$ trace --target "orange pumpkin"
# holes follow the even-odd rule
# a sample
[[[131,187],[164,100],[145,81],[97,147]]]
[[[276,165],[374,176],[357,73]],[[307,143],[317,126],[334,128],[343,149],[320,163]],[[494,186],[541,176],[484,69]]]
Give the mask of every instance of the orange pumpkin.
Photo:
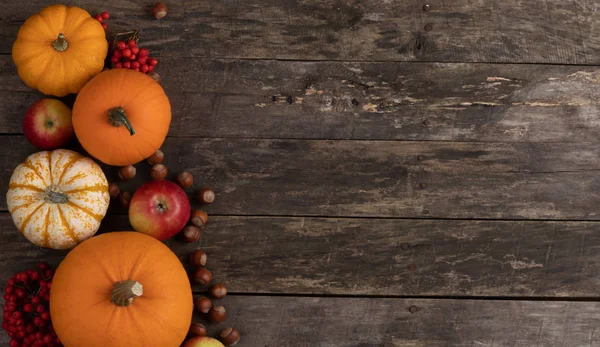
[[[81,8],[62,5],[51,5],[28,18],[20,29],[12,49],[12,57],[21,79],[30,87],[38,90],[45,94],[53,95],[61,97],[71,93],[77,93],[89,80],[103,69],[105,60],[108,50],[108,45],[105,32],[100,23],[87,12]]]
[[[145,74],[133,70],[123,69],[111,69],[103,72],[94,77],[80,92],[77,97],[72,112],[72,122],[77,137],[84,148],[91,156],[109,165],[124,166],[137,163],[149,157],[159,149],[167,135],[171,119],[170,103],[161,86],[154,80]]]
[[[50,301],[50,312],[55,332],[65,346],[106,347],[134,346],[157,347],[178,347],[184,341],[191,323],[193,307],[191,286],[185,270],[176,255],[161,242],[147,235],[135,232],[115,232],[98,236],[85,241],[73,249],[58,267],[53,280]]]

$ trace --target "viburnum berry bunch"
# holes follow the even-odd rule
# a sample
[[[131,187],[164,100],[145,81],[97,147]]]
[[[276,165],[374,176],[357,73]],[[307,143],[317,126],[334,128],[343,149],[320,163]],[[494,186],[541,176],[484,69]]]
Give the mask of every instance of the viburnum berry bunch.
[[[8,282],[4,290],[4,307],[2,328],[7,332],[11,339],[9,347],[57,347],[62,345],[52,326],[49,311],[49,304],[50,292],[54,271],[46,263],[40,262],[37,269],[32,269],[15,274]]]
[[[139,48],[135,40],[131,39],[127,41],[118,41],[115,46],[114,50],[111,57],[111,62],[114,68],[123,68],[130,69],[144,73],[152,72],[158,63],[158,60],[149,56],[150,51],[146,48]]]
[[[106,30],[108,29],[108,25],[103,21],[110,19],[110,15],[108,12],[104,11],[104,12],[95,15],[94,18],[99,21],[104,29]]]

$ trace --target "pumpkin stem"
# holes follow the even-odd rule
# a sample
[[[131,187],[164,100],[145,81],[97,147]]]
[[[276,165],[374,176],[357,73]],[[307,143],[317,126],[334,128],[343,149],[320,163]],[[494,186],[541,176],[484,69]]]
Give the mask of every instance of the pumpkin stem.
[[[58,33],[58,38],[52,42],[52,45],[55,50],[59,52],[63,52],[67,50],[68,46],[68,43],[62,33]]]
[[[68,200],[68,195],[65,194],[57,190],[58,189],[54,186],[49,186],[45,191],[44,200],[49,203],[61,203],[59,204],[66,203]]]
[[[125,280],[114,284],[112,292],[111,302],[119,306],[124,307],[128,306],[132,304],[135,298],[142,296],[143,292],[143,286],[139,282],[131,280]]]
[[[126,114],[124,109],[121,106],[112,108],[108,110],[109,115],[108,119],[110,124],[117,127],[124,125],[131,135],[135,135],[135,131]]]

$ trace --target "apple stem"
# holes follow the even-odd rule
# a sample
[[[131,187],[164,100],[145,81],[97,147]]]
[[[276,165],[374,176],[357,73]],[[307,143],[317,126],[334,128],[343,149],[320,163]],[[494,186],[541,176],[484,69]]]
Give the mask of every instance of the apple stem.
[[[125,127],[129,132],[132,136],[136,133],[126,114],[124,109],[120,106],[109,109],[108,114],[109,114],[108,118],[110,124],[117,127],[121,126],[125,126]]]
[[[136,281],[132,280],[126,280],[115,283],[112,290],[111,302],[118,306],[125,307],[131,305],[136,298],[142,296],[143,292],[143,288],[142,284]]]
[[[59,52],[63,52],[67,50],[68,46],[68,43],[62,33],[58,33],[58,38],[52,42],[52,45],[55,50]]]
[[[63,193],[59,192],[55,186],[51,186],[46,189],[45,192],[44,200],[49,203],[66,203],[68,200],[68,195],[67,195]]]

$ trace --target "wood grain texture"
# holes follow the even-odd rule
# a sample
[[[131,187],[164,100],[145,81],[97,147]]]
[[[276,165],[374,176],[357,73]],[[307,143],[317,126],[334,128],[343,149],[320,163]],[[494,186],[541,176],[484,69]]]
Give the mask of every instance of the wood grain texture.
[[[424,2],[416,1],[322,0],[302,0],[190,1],[178,0],[169,2],[169,13],[163,21],[157,21],[150,16],[149,3],[141,0],[104,3],[97,0],[71,0],[64,3],[83,7],[93,14],[105,10],[111,13],[110,28],[116,32],[140,28],[144,30],[143,41],[162,56],[170,55],[227,58],[326,60],[493,62],[516,62],[570,64],[598,64],[600,59],[596,53],[599,47],[598,9],[594,0],[549,0],[542,3],[511,0],[500,2],[489,0],[475,2],[467,0],[444,1],[438,0],[429,1],[431,11],[423,11]],[[9,53],[20,24],[27,16],[54,1],[35,0],[28,8],[17,3],[9,4],[0,24],[1,39],[0,52]]]
[[[242,61],[199,59],[163,58],[158,70],[163,76],[162,84],[170,98],[174,115],[169,135],[240,138],[282,138],[463,141],[522,142],[597,142],[600,137],[599,117],[600,69],[594,67],[473,64],[307,62],[271,61]],[[40,94],[31,91],[19,79],[9,57],[0,57],[0,97],[15,101],[1,106],[0,133],[22,133],[21,118],[27,108]]]
[[[237,327],[243,337],[240,346],[349,347],[466,347],[474,346],[551,347],[573,346],[582,347],[600,347],[600,338],[597,334],[599,304],[582,302],[555,302],[444,300],[378,299],[348,298],[299,298],[291,297],[233,296],[224,299],[224,304],[234,318],[221,324],[215,330],[229,325]]]
[[[466,347],[472,346],[553,347],[572,346],[577,347],[600,346],[597,328],[600,321],[597,314],[600,304],[585,302],[566,302],[483,300],[428,300],[377,298],[318,298],[251,296],[228,296],[220,302],[227,308],[229,317],[224,323],[209,326],[209,334],[214,336],[225,327],[235,326],[243,336],[237,347],[279,347],[283,346],[304,347]],[[0,344],[8,346],[8,336],[0,333]],[[195,321],[203,323],[202,317],[195,317]]]
[[[600,220],[600,182],[596,178],[599,167],[600,149],[595,144],[469,143],[430,142],[263,140],[206,139],[196,138],[168,138],[162,148],[166,155],[165,162],[173,179],[180,171],[189,170],[196,178],[196,190],[205,185],[213,187],[219,196],[215,203],[206,208],[212,214],[355,217],[526,219],[578,220]],[[21,136],[5,136],[5,150],[0,156],[0,194],[4,195],[13,168],[36,150]],[[133,191],[147,176],[150,169],[147,163],[139,163],[137,180],[123,186]],[[110,180],[116,180],[115,169],[105,168]],[[0,201],[0,210],[6,210],[6,201]],[[195,190],[188,190],[192,197]]]
[[[210,216],[199,243],[188,244],[176,238],[167,243],[190,270],[189,255],[198,248],[205,249],[209,258],[209,267],[216,281],[227,283],[229,291],[235,293],[396,296],[441,296],[548,297],[597,298],[599,281],[596,275],[600,270],[600,260],[595,256],[600,250],[600,224],[587,222],[510,222],[355,219]],[[28,242],[16,229],[7,213],[0,213],[0,250],[4,256],[0,260],[0,283],[4,283],[15,271],[23,271],[43,259],[57,266],[67,252],[41,249]],[[111,215],[102,222],[101,232],[132,230],[126,215]],[[194,290],[201,291],[206,287],[194,286]]]
[[[149,14],[149,3],[141,0],[104,3],[98,0],[70,0],[67,4],[80,6],[94,13],[103,10],[111,12],[110,28],[117,31],[144,28],[144,41],[163,56],[170,55],[228,58],[327,60],[494,62],[560,63],[567,64],[599,64],[600,58],[597,54],[600,34],[596,20],[599,10],[594,0],[549,0],[542,3],[510,0],[500,2],[489,0],[475,2],[467,0],[444,1],[438,0],[428,1],[431,11],[423,11],[424,2],[413,0],[405,1],[335,0],[312,1],[308,0],[255,0],[235,1],[221,0],[169,1],[169,15],[162,21],[156,21]],[[21,21],[43,6],[55,2],[36,0],[27,8],[16,2],[8,5],[0,27],[1,36],[0,52],[8,54]]]

